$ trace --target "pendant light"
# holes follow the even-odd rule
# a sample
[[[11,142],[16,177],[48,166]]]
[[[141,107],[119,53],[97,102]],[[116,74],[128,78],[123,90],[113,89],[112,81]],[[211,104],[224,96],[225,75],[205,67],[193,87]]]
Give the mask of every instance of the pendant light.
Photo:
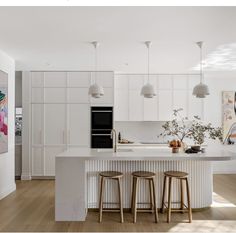
[[[97,67],[97,48],[99,44],[97,41],[93,41],[95,42],[92,42],[93,47],[94,45],[95,51],[95,73],[94,71],[95,75],[94,82],[89,88],[89,93],[88,91],[89,95],[90,95],[94,98],[99,98],[103,96],[104,94],[104,92],[103,87],[98,84],[97,84],[96,80],[97,82],[97,72],[98,74]]]
[[[198,41],[200,42],[196,42],[197,45],[200,49],[200,83],[194,87],[193,91],[193,95],[194,95],[198,98],[205,98],[207,94],[208,96],[209,94],[209,89],[207,85],[203,83],[203,75],[202,58],[202,49],[203,41]]]
[[[156,96],[155,90],[152,84],[150,84],[150,80],[149,67],[149,51],[151,43],[151,41],[146,41],[145,44],[147,48],[148,52],[148,79],[146,84],[142,87],[141,91],[141,95],[142,95],[146,98],[154,98],[152,97]]]

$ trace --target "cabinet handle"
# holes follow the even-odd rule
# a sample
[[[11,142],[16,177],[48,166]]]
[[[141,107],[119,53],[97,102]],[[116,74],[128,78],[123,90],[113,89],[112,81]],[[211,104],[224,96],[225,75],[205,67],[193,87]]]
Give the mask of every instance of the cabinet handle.
[[[39,130],[40,143],[41,145],[43,141],[42,136],[42,130]]]
[[[63,132],[63,144],[66,144],[66,133],[64,129]]]
[[[68,138],[68,144],[70,144],[70,130],[68,130],[67,132],[68,136],[67,134]]]

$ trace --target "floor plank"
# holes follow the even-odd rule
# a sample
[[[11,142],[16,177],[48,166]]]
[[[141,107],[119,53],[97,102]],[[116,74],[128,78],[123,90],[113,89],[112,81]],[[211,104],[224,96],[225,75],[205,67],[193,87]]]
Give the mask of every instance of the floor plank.
[[[193,213],[193,224],[186,223],[187,218],[187,214],[180,214],[176,213],[172,215],[172,222],[169,224],[166,223],[166,215],[159,214],[160,222],[157,224],[154,223],[154,216],[147,213],[139,213],[136,224],[132,224],[133,216],[129,213],[124,213],[125,221],[124,225],[119,222],[120,218],[118,213],[111,214],[109,213],[104,213],[103,222],[98,224],[98,213],[89,211],[86,222],[54,222],[54,180],[17,181],[17,190],[7,197],[0,201],[0,231],[11,232],[15,231],[30,232],[30,231],[53,232],[57,231],[60,232],[100,232],[130,232],[164,232],[168,231],[177,232],[179,231],[184,232],[194,231],[201,232],[212,232],[217,231],[232,232],[236,231],[236,175],[214,175],[214,203],[212,207],[203,211]]]

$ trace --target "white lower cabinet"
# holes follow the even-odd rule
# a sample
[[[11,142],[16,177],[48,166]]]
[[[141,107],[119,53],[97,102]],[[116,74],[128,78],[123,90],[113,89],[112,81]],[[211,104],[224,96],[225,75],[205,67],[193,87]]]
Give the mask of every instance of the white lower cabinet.
[[[32,176],[44,176],[44,148],[42,147],[32,147],[32,152],[31,150],[32,158]]]

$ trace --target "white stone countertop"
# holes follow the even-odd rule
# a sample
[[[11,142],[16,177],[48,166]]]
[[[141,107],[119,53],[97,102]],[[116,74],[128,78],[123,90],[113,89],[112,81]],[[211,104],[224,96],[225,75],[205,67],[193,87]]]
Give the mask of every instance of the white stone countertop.
[[[124,160],[128,161],[133,160],[170,160],[181,161],[186,160],[219,161],[236,160],[236,153],[231,152],[226,150],[216,151],[208,151],[205,153],[190,154],[182,153],[178,153],[174,154],[171,152],[171,148],[165,147],[167,148],[147,148],[137,149],[119,148],[115,154],[112,149],[101,149],[79,148],[72,148],[65,151],[57,155],[56,158],[82,158],[86,160]]]

